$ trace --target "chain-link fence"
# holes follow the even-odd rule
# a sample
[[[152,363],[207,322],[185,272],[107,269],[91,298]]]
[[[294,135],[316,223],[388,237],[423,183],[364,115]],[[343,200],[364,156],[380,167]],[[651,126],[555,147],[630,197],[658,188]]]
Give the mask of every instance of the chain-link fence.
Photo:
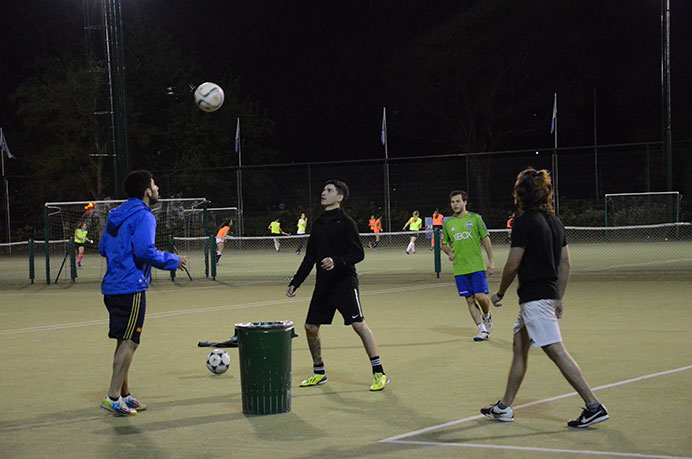
[[[647,143],[573,148],[547,149],[389,159],[386,168],[384,158],[379,159],[313,163],[246,166],[242,168],[242,195],[245,236],[266,235],[268,222],[281,217],[284,229],[291,230],[302,211],[313,217],[321,212],[319,194],[326,180],[334,178],[346,181],[352,194],[344,206],[364,232],[371,214],[383,215],[383,230],[398,231],[414,210],[419,210],[423,216],[430,216],[435,208],[449,215],[449,192],[457,188],[469,193],[469,209],[482,214],[489,227],[502,227],[513,210],[512,192],[517,173],[528,166],[558,171],[554,175],[560,216],[566,225],[605,226],[604,194],[612,193],[660,191],[666,188],[662,143]],[[204,171],[206,180],[196,190],[186,190],[186,194],[197,193],[208,197],[215,206],[237,206],[237,166]],[[685,197],[692,188],[691,142],[676,143],[675,189]],[[179,175],[165,171],[156,171],[164,196],[191,187],[179,181]],[[684,199],[680,222],[692,219],[690,206]],[[385,187],[387,168],[389,172],[389,188]],[[389,198],[391,212],[386,211]]]
[[[621,227],[567,227],[566,231],[572,259],[574,276],[624,276],[636,278],[692,278],[692,226],[688,223]],[[213,237],[176,237],[173,242],[180,254],[188,258],[190,275],[194,281],[209,278],[225,281],[284,283],[293,276],[303,258],[308,235],[297,236],[267,237],[230,237],[225,239],[222,255],[216,265],[214,254],[217,248]],[[366,254],[364,261],[356,265],[361,279],[368,282],[405,283],[409,280],[435,278],[435,252],[432,248],[431,231],[381,233],[378,244],[373,233],[364,233],[360,235]],[[30,283],[30,265],[34,264],[35,283],[45,283],[45,242],[0,244],[0,273],[3,285],[12,286]],[[106,261],[92,248],[88,248],[81,267],[76,268],[76,282],[99,282],[105,273]],[[509,248],[508,229],[489,230],[498,274],[504,264]],[[59,283],[71,282],[71,257],[64,257],[64,244],[51,242],[50,251],[65,260]],[[170,272],[152,269],[153,282],[171,282]],[[440,258],[441,275],[452,276],[452,266],[442,252]],[[407,254],[406,249],[413,235],[417,237],[415,254]],[[175,282],[186,283],[190,282],[186,274],[178,271],[175,278]],[[51,283],[55,282],[58,271],[52,271]],[[163,243],[157,248],[168,251],[168,245]]]

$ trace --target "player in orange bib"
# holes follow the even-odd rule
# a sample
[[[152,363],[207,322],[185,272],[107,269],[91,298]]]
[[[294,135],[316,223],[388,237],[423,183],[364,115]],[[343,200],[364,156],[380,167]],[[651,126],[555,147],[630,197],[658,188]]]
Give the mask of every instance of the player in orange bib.
[[[438,209],[435,209],[432,215],[433,229],[433,235],[431,239],[431,246],[430,250],[434,250],[435,242],[434,233],[435,229],[439,229],[439,237],[442,238],[442,231],[444,219],[444,215],[440,213]]]
[[[379,234],[382,230],[381,217],[375,218],[375,215],[371,215],[369,222],[369,227],[372,232],[375,233],[375,240],[373,243],[372,241],[368,243],[368,246],[373,249],[376,249],[379,244],[380,238]]]
[[[223,252],[224,248],[224,242],[230,231],[232,224],[232,220],[229,218],[223,222],[221,227],[218,231],[216,237],[217,250],[216,253],[216,264],[218,264]]]

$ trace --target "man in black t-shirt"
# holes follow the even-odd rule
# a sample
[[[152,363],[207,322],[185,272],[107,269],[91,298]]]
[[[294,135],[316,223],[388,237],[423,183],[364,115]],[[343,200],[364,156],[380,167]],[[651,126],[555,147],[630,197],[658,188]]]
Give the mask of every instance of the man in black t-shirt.
[[[312,356],[314,373],[300,384],[301,388],[319,385],[328,382],[321,353],[321,345],[319,329],[322,324],[330,324],[337,310],[341,313],[345,325],[351,325],[360,338],[370,359],[373,375],[373,383],[370,387],[371,391],[383,390],[389,382],[389,378],[384,372],[373,333],[364,320],[358,289],[358,280],[355,264],[364,259],[364,252],[355,222],[342,211],[341,206],[348,196],[348,187],[344,182],[336,180],[328,180],[321,194],[321,204],[326,212],[314,221],[311,233],[307,242],[306,254],[297,272],[287,288],[286,295],[292,297],[296,296],[296,291],[312,270],[313,266],[317,264],[316,283],[305,323],[305,327],[309,348]]]
[[[537,171],[530,167],[519,174],[514,187],[514,196],[519,215],[513,222],[511,237],[511,247],[498,290],[490,299],[497,306],[501,306],[501,300],[517,274],[519,278],[518,292],[520,307],[519,315],[514,327],[513,356],[504,397],[491,407],[481,409],[481,413],[490,418],[506,422],[514,420],[512,404],[526,372],[529,346],[540,347],[557,365],[564,376],[585,402],[586,407],[577,419],[568,421],[568,426],[581,428],[607,420],[609,416],[607,410],[596,398],[584,377],[580,368],[563,345],[558,320],[563,314],[563,298],[570,272],[570,259],[563,226],[552,209],[553,193],[551,179],[547,170]]]

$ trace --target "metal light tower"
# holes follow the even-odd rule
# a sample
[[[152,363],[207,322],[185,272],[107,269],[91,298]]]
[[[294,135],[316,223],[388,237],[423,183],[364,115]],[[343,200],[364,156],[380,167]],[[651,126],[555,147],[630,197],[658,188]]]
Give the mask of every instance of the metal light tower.
[[[112,131],[115,161],[114,168],[114,186],[116,198],[120,199],[125,198],[121,183],[128,172],[128,159],[124,88],[124,58],[122,36],[122,26],[120,0],[106,0],[106,44],[112,119]]]
[[[671,94],[670,71],[670,0],[661,0],[661,68],[662,90],[662,110],[663,132],[663,138],[665,165],[666,187],[667,191],[673,191],[672,141],[671,110]]]

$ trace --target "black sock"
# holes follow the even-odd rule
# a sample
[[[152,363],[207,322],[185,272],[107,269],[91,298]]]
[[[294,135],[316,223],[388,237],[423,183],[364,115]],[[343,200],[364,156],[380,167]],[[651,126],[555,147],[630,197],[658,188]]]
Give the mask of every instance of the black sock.
[[[590,412],[593,412],[597,410],[600,405],[600,402],[596,402],[592,404],[587,404],[586,407]]]
[[[115,398],[115,399],[109,396],[108,396],[111,401],[114,402],[118,401],[119,399],[120,398]]]
[[[375,356],[370,358],[373,374],[376,373],[384,373],[383,367],[379,356]]]
[[[327,373],[326,372],[324,366],[323,362],[318,364],[314,364],[313,369],[314,373],[323,375]]]
[[[507,406],[505,405],[500,401],[499,400],[497,404],[498,408],[499,408],[503,410],[507,408]]]

